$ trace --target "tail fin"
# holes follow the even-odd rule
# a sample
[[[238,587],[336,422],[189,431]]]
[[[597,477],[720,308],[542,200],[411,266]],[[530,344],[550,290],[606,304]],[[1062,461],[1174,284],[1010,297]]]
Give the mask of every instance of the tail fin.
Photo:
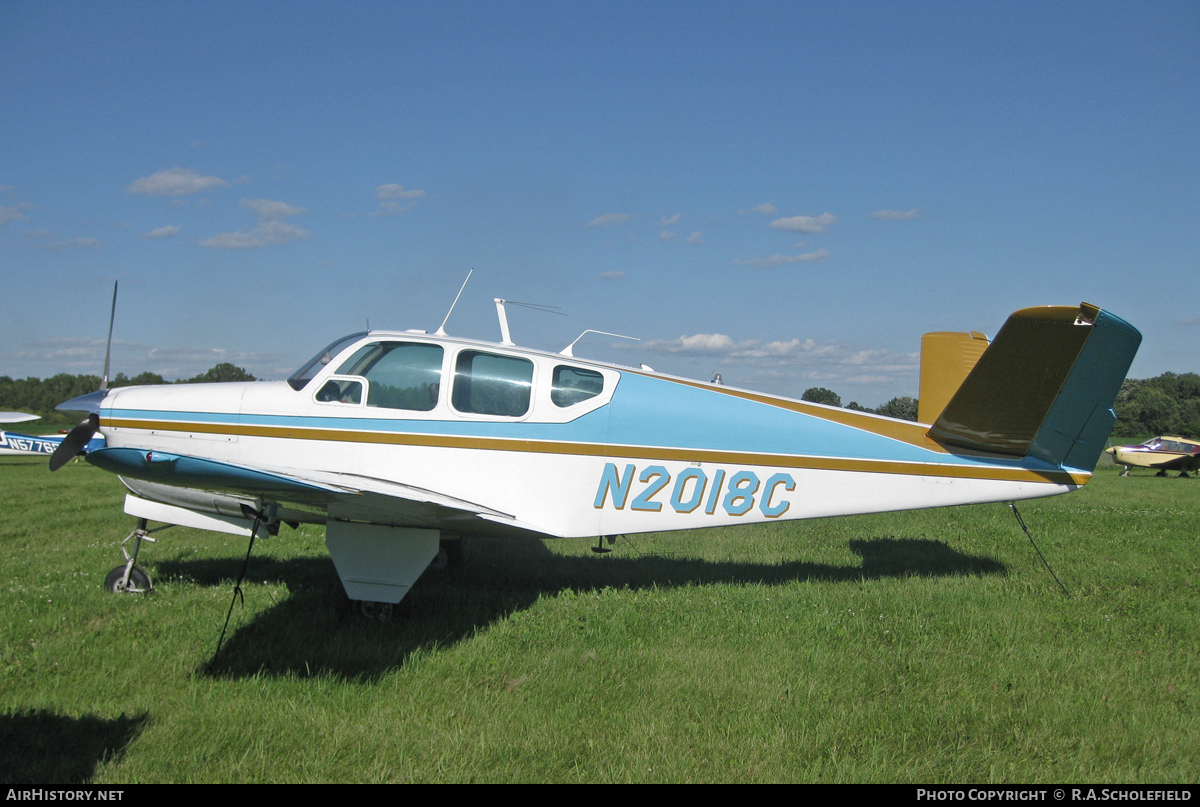
[[[1040,459],[1057,465],[1086,470],[1093,469],[1116,419],[1111,407],[1142,338],[1139,332],[1123,320],[1085,302],[1078,307],[1052,306],[1023,309],[1012,314],[929,430],[929,437],[951,446]]]

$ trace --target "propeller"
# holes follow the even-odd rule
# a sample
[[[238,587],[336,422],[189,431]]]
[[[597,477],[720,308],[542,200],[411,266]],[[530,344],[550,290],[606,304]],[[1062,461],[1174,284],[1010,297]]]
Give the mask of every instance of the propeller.
[[[52,455],[49,461],[49,468],[52,472],[57,470],[83,451],[94,436],[99,427],[99,416],[91,412],[87,417],[74,427],[62,441]]]
[[[76,397],[58,405],[55,409],[61,411],[86,412],[87,416],[74,427],[62,441],[51,456],[49,463],[50,472],[56,471],[76,456],[84,453],[86,447],[99,429],[99,411],[101,403],[108,393],[108,386],[113,328],[118,287],[118,282],[114,280],[114,289],[103,375],[100,387],[97,391]]]

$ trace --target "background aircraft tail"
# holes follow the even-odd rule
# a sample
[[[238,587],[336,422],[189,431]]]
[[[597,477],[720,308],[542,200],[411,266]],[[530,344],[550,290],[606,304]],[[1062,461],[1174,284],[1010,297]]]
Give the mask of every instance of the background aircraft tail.
[[[1095,465],[1116,420],[1112,406],[1142,338],[1139,332],[1121,319],[1085,302],[1079,306],[1049,306],[1023,309],[1012,314],[955,392],[929,431],[929,437],[950,446],[1023,457],[1033,457],[1061,466],[1090,471]]]

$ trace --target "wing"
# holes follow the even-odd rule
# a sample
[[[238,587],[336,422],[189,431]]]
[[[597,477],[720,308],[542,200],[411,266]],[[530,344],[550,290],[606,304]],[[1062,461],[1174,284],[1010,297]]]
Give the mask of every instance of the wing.
[[[27,422],[40,419],[40,416],[30,414],[21,412],[5,411],[0,411],[0,423],[16,423]]]
[[[395,526],[437,529],[451,533],[478,533],[548,537],[552,534],[503,512],[482,505],[429,490],[364,475],[291,469],[259,468],[160,451],[123,447],[94,450],[85,455],[88,462],[120,476],[135,496],[199,512],[208,512],[228,517],[239,512],[238,503],[256,501],[282,507],[281,520],[323,521],[331,519]]]

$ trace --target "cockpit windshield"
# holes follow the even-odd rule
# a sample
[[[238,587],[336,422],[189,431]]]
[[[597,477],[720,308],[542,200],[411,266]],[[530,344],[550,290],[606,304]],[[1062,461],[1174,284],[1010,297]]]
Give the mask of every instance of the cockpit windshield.
[[[318,353],[291,376],[287,379],[289,384],[294,390],[302,390],[308,382],[349,345],[367,335],[367,332],[359,332],[337,340]]]

